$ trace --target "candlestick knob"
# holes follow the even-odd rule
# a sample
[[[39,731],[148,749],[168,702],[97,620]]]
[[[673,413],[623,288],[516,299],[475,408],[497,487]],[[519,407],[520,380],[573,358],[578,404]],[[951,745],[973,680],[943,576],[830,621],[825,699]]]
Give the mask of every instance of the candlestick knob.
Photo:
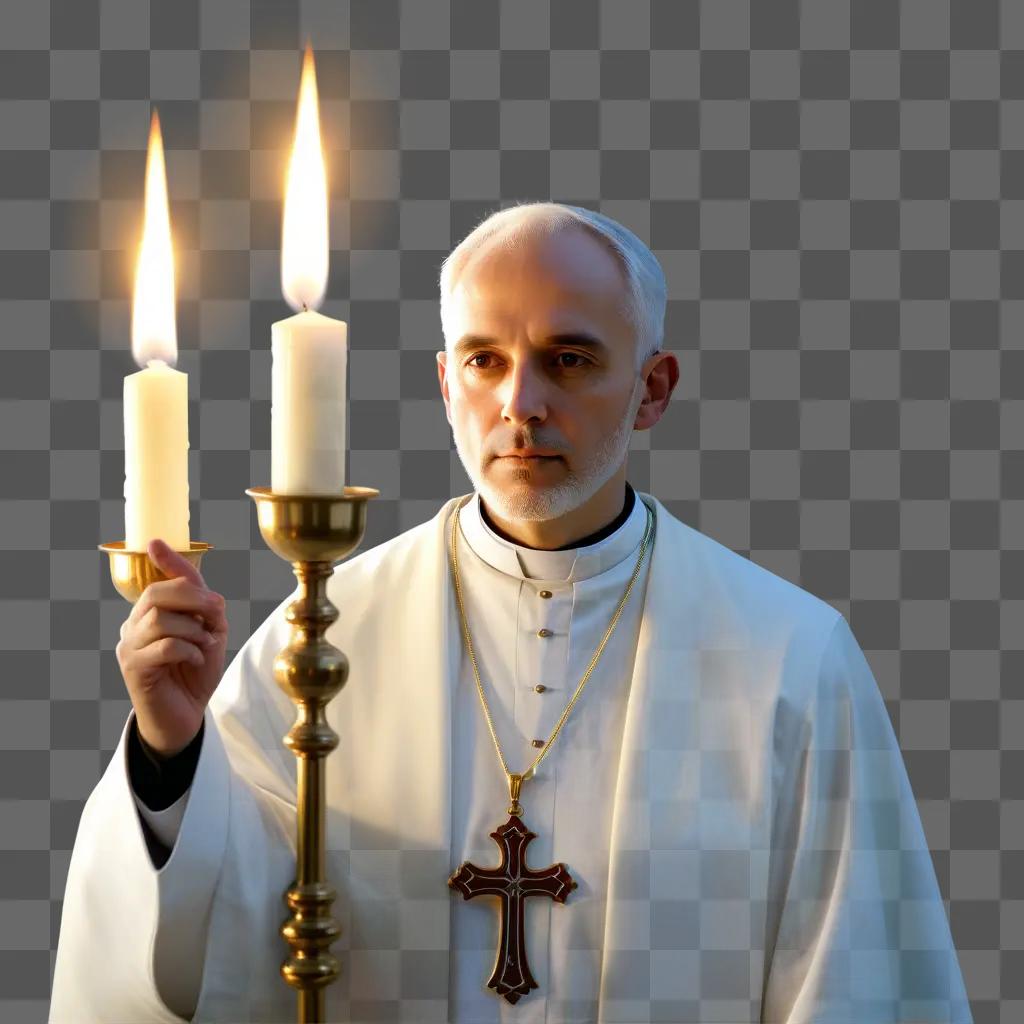
[[[109,556],[111,579],[117,592],[130,603],[134,604],[150,583],[166,580],[166,576],[152,561],[147,551],[138,551],[126,550],[124,541],[116,541],[98,545],[98,549],[107,552]],[[186,559],[198,570],[203,554],[212,548],[210,544],[198,541],[190,541],[190,550],[176,552]]]

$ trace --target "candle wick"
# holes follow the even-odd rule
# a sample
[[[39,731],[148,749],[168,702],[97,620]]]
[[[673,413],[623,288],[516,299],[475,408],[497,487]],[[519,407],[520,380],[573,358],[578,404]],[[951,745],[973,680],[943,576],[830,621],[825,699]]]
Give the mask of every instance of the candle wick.
[[[306,303],[304,301],[302,304],[303,312],[308,311],[308,307]]]

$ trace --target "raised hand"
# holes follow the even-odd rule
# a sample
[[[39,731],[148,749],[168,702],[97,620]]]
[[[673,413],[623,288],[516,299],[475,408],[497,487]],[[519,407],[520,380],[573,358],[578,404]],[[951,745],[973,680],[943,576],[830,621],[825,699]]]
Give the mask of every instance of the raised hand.
[[[208,588],[201,574],[191,563],[157,538],[147,546],[151,560],[169,579],[147,585],[121,628],[121,639],[116,648],[117,659],[135,712],[140,736],[159,756],[170,757],[184,749],[199,731],[207,705],[222,677],[228,631],[224,597]]]

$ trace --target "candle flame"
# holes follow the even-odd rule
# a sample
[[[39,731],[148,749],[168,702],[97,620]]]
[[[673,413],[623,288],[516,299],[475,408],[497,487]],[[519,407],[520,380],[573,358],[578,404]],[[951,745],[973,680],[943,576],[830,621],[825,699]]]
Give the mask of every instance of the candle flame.
[[[284,297],[294,309],[315,308],[321,300],[326,289],[328,270],[328,198],[326,173],[321,144],[315,67],[311,48],[307,43],[303,61],[293,145],[288,167],[283,217],[281,280]]]
[[[153,110],[148,145],[145,184],[144,224],[136,267],[132,309],[132,353],[137,364],[142,367],[155,359],[173,366],[177,359],[174,295],[174,266],[164,154],[158,113]]]

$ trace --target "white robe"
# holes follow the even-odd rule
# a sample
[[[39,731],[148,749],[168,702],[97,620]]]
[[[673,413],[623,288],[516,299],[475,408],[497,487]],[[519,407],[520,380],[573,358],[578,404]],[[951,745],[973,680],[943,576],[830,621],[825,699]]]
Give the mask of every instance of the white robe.
[[[350,657],[350,684],[329,704],[328,717],[343,740],[329,761],[328,869],[344,934],[335,946],[343,976],[327,990],[329,1020],[531,1020],[547,999],[548,1021],[971,1021],[969,1008],[923,831],[892,729],[871,671],[842,615],[818,599],[681,523],[650,495],[638,492],[658,518],[649,574],[637,580],[632,597],[644,597],[619,749],[601,753],[615,770],[585,793],[586,779],[567,773],[553,814],[553,780],[585,731],[614,675],[594,675],[547,760],[549,795],[540,776],[524,786],[525,821],[539,834],[528,854],[533,867],[563,859],[584,883],[563,907],[532,899],[527,908],[529,961],[543,989],[510,1008],[490,994],[471,1008],[462,998],[465,977],[482,987],[495,950],[473,957],[458,935],[496,933],[496,913],[481,900],[463,903],[444,883],[468,847],[483,864],[490,830],[504,819],[505,792],[487,734],[458,738],[468,687],[460,627],[447,560],[449,515],[463,498],[450,500],[433,519],[336,567],[328,591],[340,614],[327,636]],[[158,873],[149,860],[125,771],[124,738],[84,810],[69,870],[50,1021],[178,1021],[161,997],[156,974],[176,971],[160,915],[194,906],[196,934],[206,936],[196,1021],[294,1020],[296,998],[277,973],[286,948],[276,931],[286,915],[280,896],[294,876],[294,757],[280,742],[294,720],[294,706],[273,682],[270,665],[289,634],[283,615],[291,595],[258,629],[232,662],[208,709],[203,748],[171,861]],[[533,684],[531,665],[503,684],[494,665],[480,666],[512,770],[529,760],[503,707],[522,729],[535,725],[507,688]],[[608,825],[605,878],[558,823],[576,814],[570,794]],[[486,814],[469,827],[460,764],[472,750],[476,784],[487,789]],[[572,640],[563,684],[573,688],[592,652]],[[481,663],[480,626],[481,608],[466,607]],[[603,941],[582,940],[598,920]],[[467,823],[464,848],[456,848],[460,820]],[[173,872],[178,856],[190,870]]]
[[[452,899],[449,939],[449,1020],[474,1022],[596,1020],[613,801],[602,796],[613,792],[650,559],[649,544],[629,599],[557,743],[523,791],[527,824],[538,834],[528,849],[528,864],[545,866],[557,859],[570,863],[576,885],[570,915],[544,901],[530,902],[525,921],[528,962],[540,988],[515,1006],[497,998],[485,985],[496,959],[496,915],[493,901]],[[459,566],[474,650],[503,752],[514,770],[524,770],[538,755],[530,740],[549,736],[598,647],[635,567],[648,518],[647,507],[637,498],[627,519],[609,535],[582,548],[546,552],[515,544],[494,533],[482,518],[477,494],[462,511]],[[452,837],[451,873],[466,859],[483,866],[495,863],[497,848],[488,834],[503,821],[509,795],[480,706],[469,657],[464,657],[453,703]],[[157,968],[158,989],[167,1004],[186,1017],[197,1004],[203,955],[194,924],[165,902],[159,923],[163,955],[176,965],[173,973]],[[372,931],[353,935],[350,948],[399,948],[398,903],[379,906]],[[350,865],[349,886],[366,883],[365,874],[379,889],[399,884],[383,873],[401,871],[397,858],[357,852]],[[188,798],[187,793],[164,811],[152,811],[136,796],[139,811],[168,848],[173,847]],[[191,875],[187,858],[179,855],[167,873]],[[552,636],[538,637],[539,628],[548,628]]]

